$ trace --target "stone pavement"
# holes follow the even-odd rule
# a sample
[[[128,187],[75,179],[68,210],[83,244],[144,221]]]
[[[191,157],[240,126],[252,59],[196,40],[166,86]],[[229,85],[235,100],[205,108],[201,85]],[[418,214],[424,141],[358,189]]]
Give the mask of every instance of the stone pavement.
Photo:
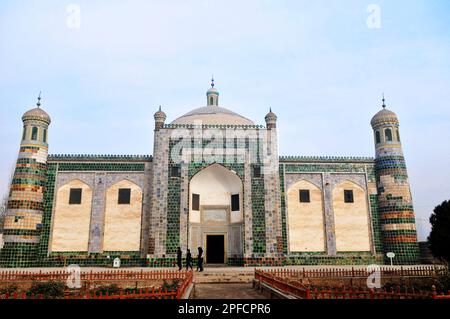
[[[205,283],[201,284],[195,284],[193,299],[268,299],[257,290],[253,289],[251,283],[214,283],[210,284]]]

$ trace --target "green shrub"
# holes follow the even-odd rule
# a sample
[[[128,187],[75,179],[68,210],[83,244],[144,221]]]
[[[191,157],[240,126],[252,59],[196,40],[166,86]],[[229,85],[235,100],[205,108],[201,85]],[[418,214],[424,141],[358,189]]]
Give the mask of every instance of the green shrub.
[[[436,268],[436,277],[432,279],[434,279],[434,284],[438,292],[442,292],[447,293],[450,289],[450,272],[448,266],[444,268]]]
[[[95,289],[95,293],[98,297],[101,293],[103,296],[107,294],[110,295],[115,295],[120,293],[120,289],[117,284],[109,284],[111,285],[106,285],[100,286]]]
[[[18,292],[19,288],[16,284],[12,284],[4,288],[0,289],[0,294],[12,294]]]
[[[65,289],[65,284],[64,282],[56,281],[50,281],[46,282],[33,282],[32,286],[28,292],[26,293],[29,295],[36,295],[34,296],[43,295],[45,299],[46,298],[60,298],[64,297]]]
[[[175,279],[170,283],[165,280],[163,282],[162,289],[163,291],[166,290],[169,292],[171,291],[175,291],[177,290],[179,285],[179,280],[177,279]]]

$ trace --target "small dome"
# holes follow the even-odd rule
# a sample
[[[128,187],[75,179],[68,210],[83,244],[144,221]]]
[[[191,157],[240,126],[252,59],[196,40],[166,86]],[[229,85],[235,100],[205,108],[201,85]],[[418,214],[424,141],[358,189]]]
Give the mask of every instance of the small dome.
[[[157,121],[159,120],[163,122],[164,122],[166,118],[166,114],[161,110],[161,106],[160,106],[158,111],[154,114],[154,118],[156,122]]]
[[[371,123],[372,126],[375,126],[379,124],[386,123],[398,123],[397,115],[393,112],[385,108],[384,108],[380,111],[372,118]]]
[[[23,115],[22,119],[23,121],[28,120],[40,120],[49,124],[51,123],[51,119],[49,115],[43,110],[41,108],[37,107],[28,111]]]
[[[208,89],[206,94],[208,95],[213,94],[219,95],[219,91],[214,87],[212,87]]]
[[[268,122],[272,121],[272,122],[277,120],[277,117],[275,113],[274,114],[270,108],[270,111],[269,112],[265,117],[266,122]]]
[[[240,115],[225,108],[217,106],[205,106],[193,110],[178,118],[174,120],[171,124],[195,124],[196,121],[201,121],[203,125],[254,125],[254,122]]]

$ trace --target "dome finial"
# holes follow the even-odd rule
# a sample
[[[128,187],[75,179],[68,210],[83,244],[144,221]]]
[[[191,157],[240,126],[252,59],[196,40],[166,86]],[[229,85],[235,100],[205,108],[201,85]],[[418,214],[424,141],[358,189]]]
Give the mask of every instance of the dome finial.
[[[161,105],[159,105],[159,109],[160,113],[162,110],[161,109]]]
[[[211,87],[214,88],[214,77],[212,74],[211,83]]]
[[[385,101],[385,97],[383,92],[382,97],[382,107],[385,108],[386,108]]]
[[[41,102],[40,103],[41,99],[41,90],[39,93],[38,100],[36,104],[38,108],[40,108]]]

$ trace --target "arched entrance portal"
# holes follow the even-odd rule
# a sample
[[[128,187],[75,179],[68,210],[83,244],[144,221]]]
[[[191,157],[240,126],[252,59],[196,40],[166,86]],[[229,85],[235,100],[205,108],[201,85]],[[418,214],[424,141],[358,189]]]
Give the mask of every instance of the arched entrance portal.
[[[241,180],[236,173],[219,164],[212,164],[194,175],[190,181],[189,186],[189,246],[195,256],[197,247],[203,247],[205,254],[205,262],[209,264],[227,264],[230,258],[235,259],[243,258],[243,185]]]

